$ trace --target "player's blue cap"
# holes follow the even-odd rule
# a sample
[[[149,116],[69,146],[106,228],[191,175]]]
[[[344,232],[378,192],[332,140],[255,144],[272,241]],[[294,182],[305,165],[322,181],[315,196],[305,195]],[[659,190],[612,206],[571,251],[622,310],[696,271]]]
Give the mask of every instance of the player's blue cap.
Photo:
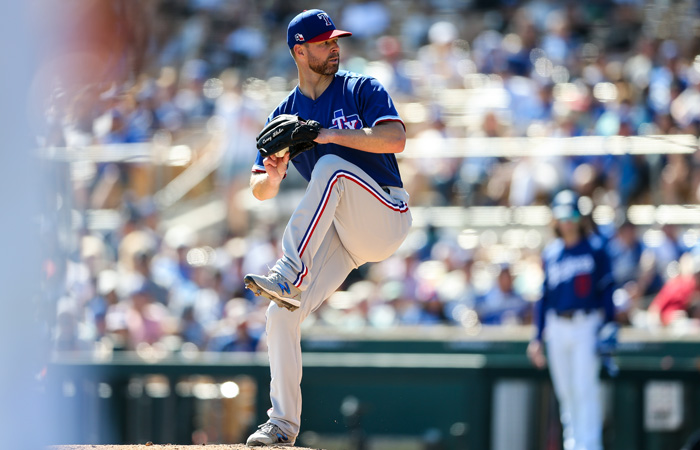
[[[335,25],[327,13],[319,9],[314,9],[310,10],[306,10],[299,14],[289,23],[287,33],[287,42],[290,49],[296,45],[311,42],[320,42],[330,39],[352,35],[352,33],[345,31],[336,29]]]
[[[562,220],[578,220],[580,217],[580,212],[578,208],[578,197],[572,190],[563,190],[555,196],[552,202],[552,214],[555,220],[561,221]]]

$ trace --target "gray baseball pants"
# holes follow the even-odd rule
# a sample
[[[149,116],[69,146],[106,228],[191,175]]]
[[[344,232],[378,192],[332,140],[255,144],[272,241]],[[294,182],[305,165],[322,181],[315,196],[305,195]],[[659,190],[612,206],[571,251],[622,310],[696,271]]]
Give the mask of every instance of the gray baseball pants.
[[[300,325],[305,318],[319,307],[341,284],[352,270],[367,262],[381,261],[394,253],[407,236],[412,220],[407,204],[409,194],[401,187],[381,187],[360,168],[335,155],[326,155],[319,159],[314,169],[304,197],[290,218],[283,237],[283,256],[273,268],[302,290],[301,307],[292,313],[272,302],[268,308],[266,326],[271,375],[270,395],[272,407],[268,412],[270,420],[290,436],[297,436],[300,427],[302,362]]]

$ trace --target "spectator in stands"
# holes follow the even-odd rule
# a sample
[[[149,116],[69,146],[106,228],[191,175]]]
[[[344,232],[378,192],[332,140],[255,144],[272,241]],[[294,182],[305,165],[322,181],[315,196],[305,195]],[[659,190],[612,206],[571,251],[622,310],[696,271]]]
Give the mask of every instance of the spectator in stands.
[[[420,303],[420,311],[417,320],[417,324],[422,325],[429,325],[444,324],[448,322],[448,319],[445,313],[443,305],[436,294],[425,300]]]
[[[208,337],[204,326],[196,320],[193,306],[186,306],[184,309],[180,318],[179,329],[179,336],[181,337],[183,342],[188,342],[194,344],[198,349],[203,350],[207,343]]]
[[[458,158],[449,157],[441,158],[439,150],[423,158],[415,158],[412,162],[415,172],[414,178],[411,182],[413,189],[412,193],[419,201],[437,206],[444,206],[455,204],[457,193],[456,184],[459,179],[460,162]],[[426,148],[443,149],[447,144],[446,139],[451,137],[443,120],[438,110],[432,112],[435,116],[425,128],[416,134],[414,138],[419,148]]]
[[[668,277],[667,269],[671,263],[679,261],[681,257],[688,249],[682,240],[679,234],[677,225],[666,223],[661,226],[662,236],[661,241],[653,249],[658,270],[664,278]]]
[[[473,310],[475,306],[477,295],[473,280],[472,270],[474,263],[473,254],[465,255],[462,265],[447,273],[438,290],[438,294],[443,302],[445,314],[450,323],[460,324],[466,310]]]
[[[155,94],[156,102],[155,117],[162,129],[172,132],[176,132],[182,129],[185,124],[185,117],[183,113],[177,106],[175,102],[175,98],[177,94],[177,72],[175,68],[171,67],[163,67],[160,76],[156,82],[157,89]]]
[[[257,351],[260,338],[259,334],[255,335],[253,334],[248,321],[243,317],[239,322],[234,334],[231,336],[231,340],[224,345],[220,350],[223,352],[253,352]]]
[[[385,76],[386,80],[380,79],[380,82],[385,85],[387,90],[393,93],[393,97],[397,102],[403,100],[413,99],[415,94],[414,83],[408,72],[407,62],[402,52],[402,41],[393,36],[382,36],[376,40],[377,50],[381,57],[380,63],[386,72]]]
[[[661,199],[664,203],[673,204],[677,204],[686,203],[690,197],[691,191],[689,193],[691,168],[689,159],[686,155],[680,154],[672,154],[666,156],[666,164],[662,170],[660,183]]]
[[[144,249],[135,252],[133,257],[134,261],[134,268],[135,272],[141,279],[144,285],[144,287],[156,301],[164,305],[169,303],[169,291],[155,281],[151,272],[151,263],[153,256],[152,250],[148,249]]]
[[[431,26],[428,32],[429,43],[418,51],[418,59],[421,64],[422,80],[427,88],[436,89],[463,88],[463,76],[468,73],[469,67],[474,65],[470,60],[463,41],[459,39],[459,31],[453,23],[448,21],[438,21]]]
[[[700,318],[700,252],[691,256],[692,262],[692,273],[688,275],[680,275],[668,280],[649,306],[648,310],[651,324],[659,323],[664,326],[670,325],[687,320],[689,317]]]
[[[204,85],[209,76],[209,67],[208,63],[200,59],[193,59],[186,62],[180,72],[179,83],[180,86],[174,98],[174,103],[181,112],[186,122],[192,125],[203,125],[206,120],[212,115],[214,108],[213,100],[205,95]]]
[[[506,187],[502,183],[506,181],[503,176],[494,178],[494,172],[499,169],[499,157],[487,156],[483,157],[469,157],[462,160],[457,183],[465,206],[476,206],[491,205],[497,203],[499,198],[506,195]],[[494,111],[487,111],[484,115],[479,129],[471,133],[470,137],[483,138],[493,138],[508,137],[510,129]],[[498,184],[500,188],[493,188]]]
[[[133,350],[143,343],[152,345],[159,341],[166,333],[165,326],[165,322],[169,315],[168,311],[162,304],[157,303],[145,285],[136,288],[129,296],[129,301],[126,305],[125,314],[125,320],[128,333],[128,347]]]
[[[643,262],[643,258],[646,252],[648,260],[654,257],[637,234],[637,228],[630,220],[625,220],[618,228],[615,235],[607,244],[607,251],[611,259],[612,272],[617,289],[631,283],[635,283],[640,294],[644,296],[653,294],[658,291],[663,283],[653,264]]]
[[[475,308],[481,323],[485,325],[516,324],[520,324],[528,322],[530,318],[530,303],[524,300],[514,289],[512,273],[508,264],[502,264],[495,284],[484,296],[477,298]]]
[[[341,19],[341,27],[353,30],[353,34],[357,37],[369,40],[383,34],[390,25],[391,16],[391,12],[386,2],[380,1],[373,1],[359,0],[361,1],[350,2],[345,5]]]
[[[614,299],[617,319],[622,325],[631,325],[646,326],[645,320],[645,313],[646,305],[643,301],[645,298],[658,292],[663,284],[663,280],[656,268],[653,250],[646,247],[642,240],[637,234],[637,227],[627,219],[617,229],[615,234],[606,244],[606,249],[611,261],[612,272],[615,283]]]
[[[91,331],[94,341],[98,341],[107,335],[107,329],[106,316],[108,309],[119,302],[119,298],[117,292],[119,281],[119,276],[115,270],[102,270],[96,278],[96,295],[86,305],[85,318],[87,326],[93,329]]]
[[[223,290],[221,283],[221,274],[211,267],[206,265],[194,267],[194,275],[193,280],[195,285],[196,291],[193,298],[193,306],[196,319],[209,333],[216,325],[216,323],[224,317],[226,304],[230,299]]]
[[[239,298],[229,300],[225,307],[225,315],[218,323],[211,333],[211,337],[207,347],[208,351],[231,352],[252,352],[256,351],[264,328],[254,326],[254,320],[255,314],[251,314],[251,309],[245,299]]]
[[[187,257],[190,250],[196,243],[196,235],[192,229],[185,225],[171,227],[166,233],[163,241],[164,245],[160,248],[158,253],[154,256],[152,265],[154,276],[158,283],[168,289],[170,293],[169,309],[179,318],[185,306],[194,304],[194,296],[197,290],[192,278],[194,269]]]

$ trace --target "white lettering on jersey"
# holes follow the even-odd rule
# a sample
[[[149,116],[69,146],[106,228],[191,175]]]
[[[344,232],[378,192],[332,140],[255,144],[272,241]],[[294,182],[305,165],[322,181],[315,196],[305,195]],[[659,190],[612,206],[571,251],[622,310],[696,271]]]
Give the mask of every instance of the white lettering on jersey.
[[[593,256],[589,254],[572,256],[560,261],[554,262],[548,265],[547,269],[548,283],[548,287],[552,289],[556,288],[560,283],[566,282],[581,274],[590,274],[594,271],[595,263]]]

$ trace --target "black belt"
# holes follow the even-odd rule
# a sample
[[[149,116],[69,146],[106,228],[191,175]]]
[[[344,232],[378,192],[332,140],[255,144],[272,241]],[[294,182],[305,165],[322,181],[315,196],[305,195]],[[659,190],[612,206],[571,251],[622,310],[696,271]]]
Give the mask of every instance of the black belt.
[[[592,309],[572,309],[574,310],[555,311],[555,314],[560,317],[568,319],[572,319],[577,312],[582,312],[586,315],[590,314],[592,312],[596,310]]]

